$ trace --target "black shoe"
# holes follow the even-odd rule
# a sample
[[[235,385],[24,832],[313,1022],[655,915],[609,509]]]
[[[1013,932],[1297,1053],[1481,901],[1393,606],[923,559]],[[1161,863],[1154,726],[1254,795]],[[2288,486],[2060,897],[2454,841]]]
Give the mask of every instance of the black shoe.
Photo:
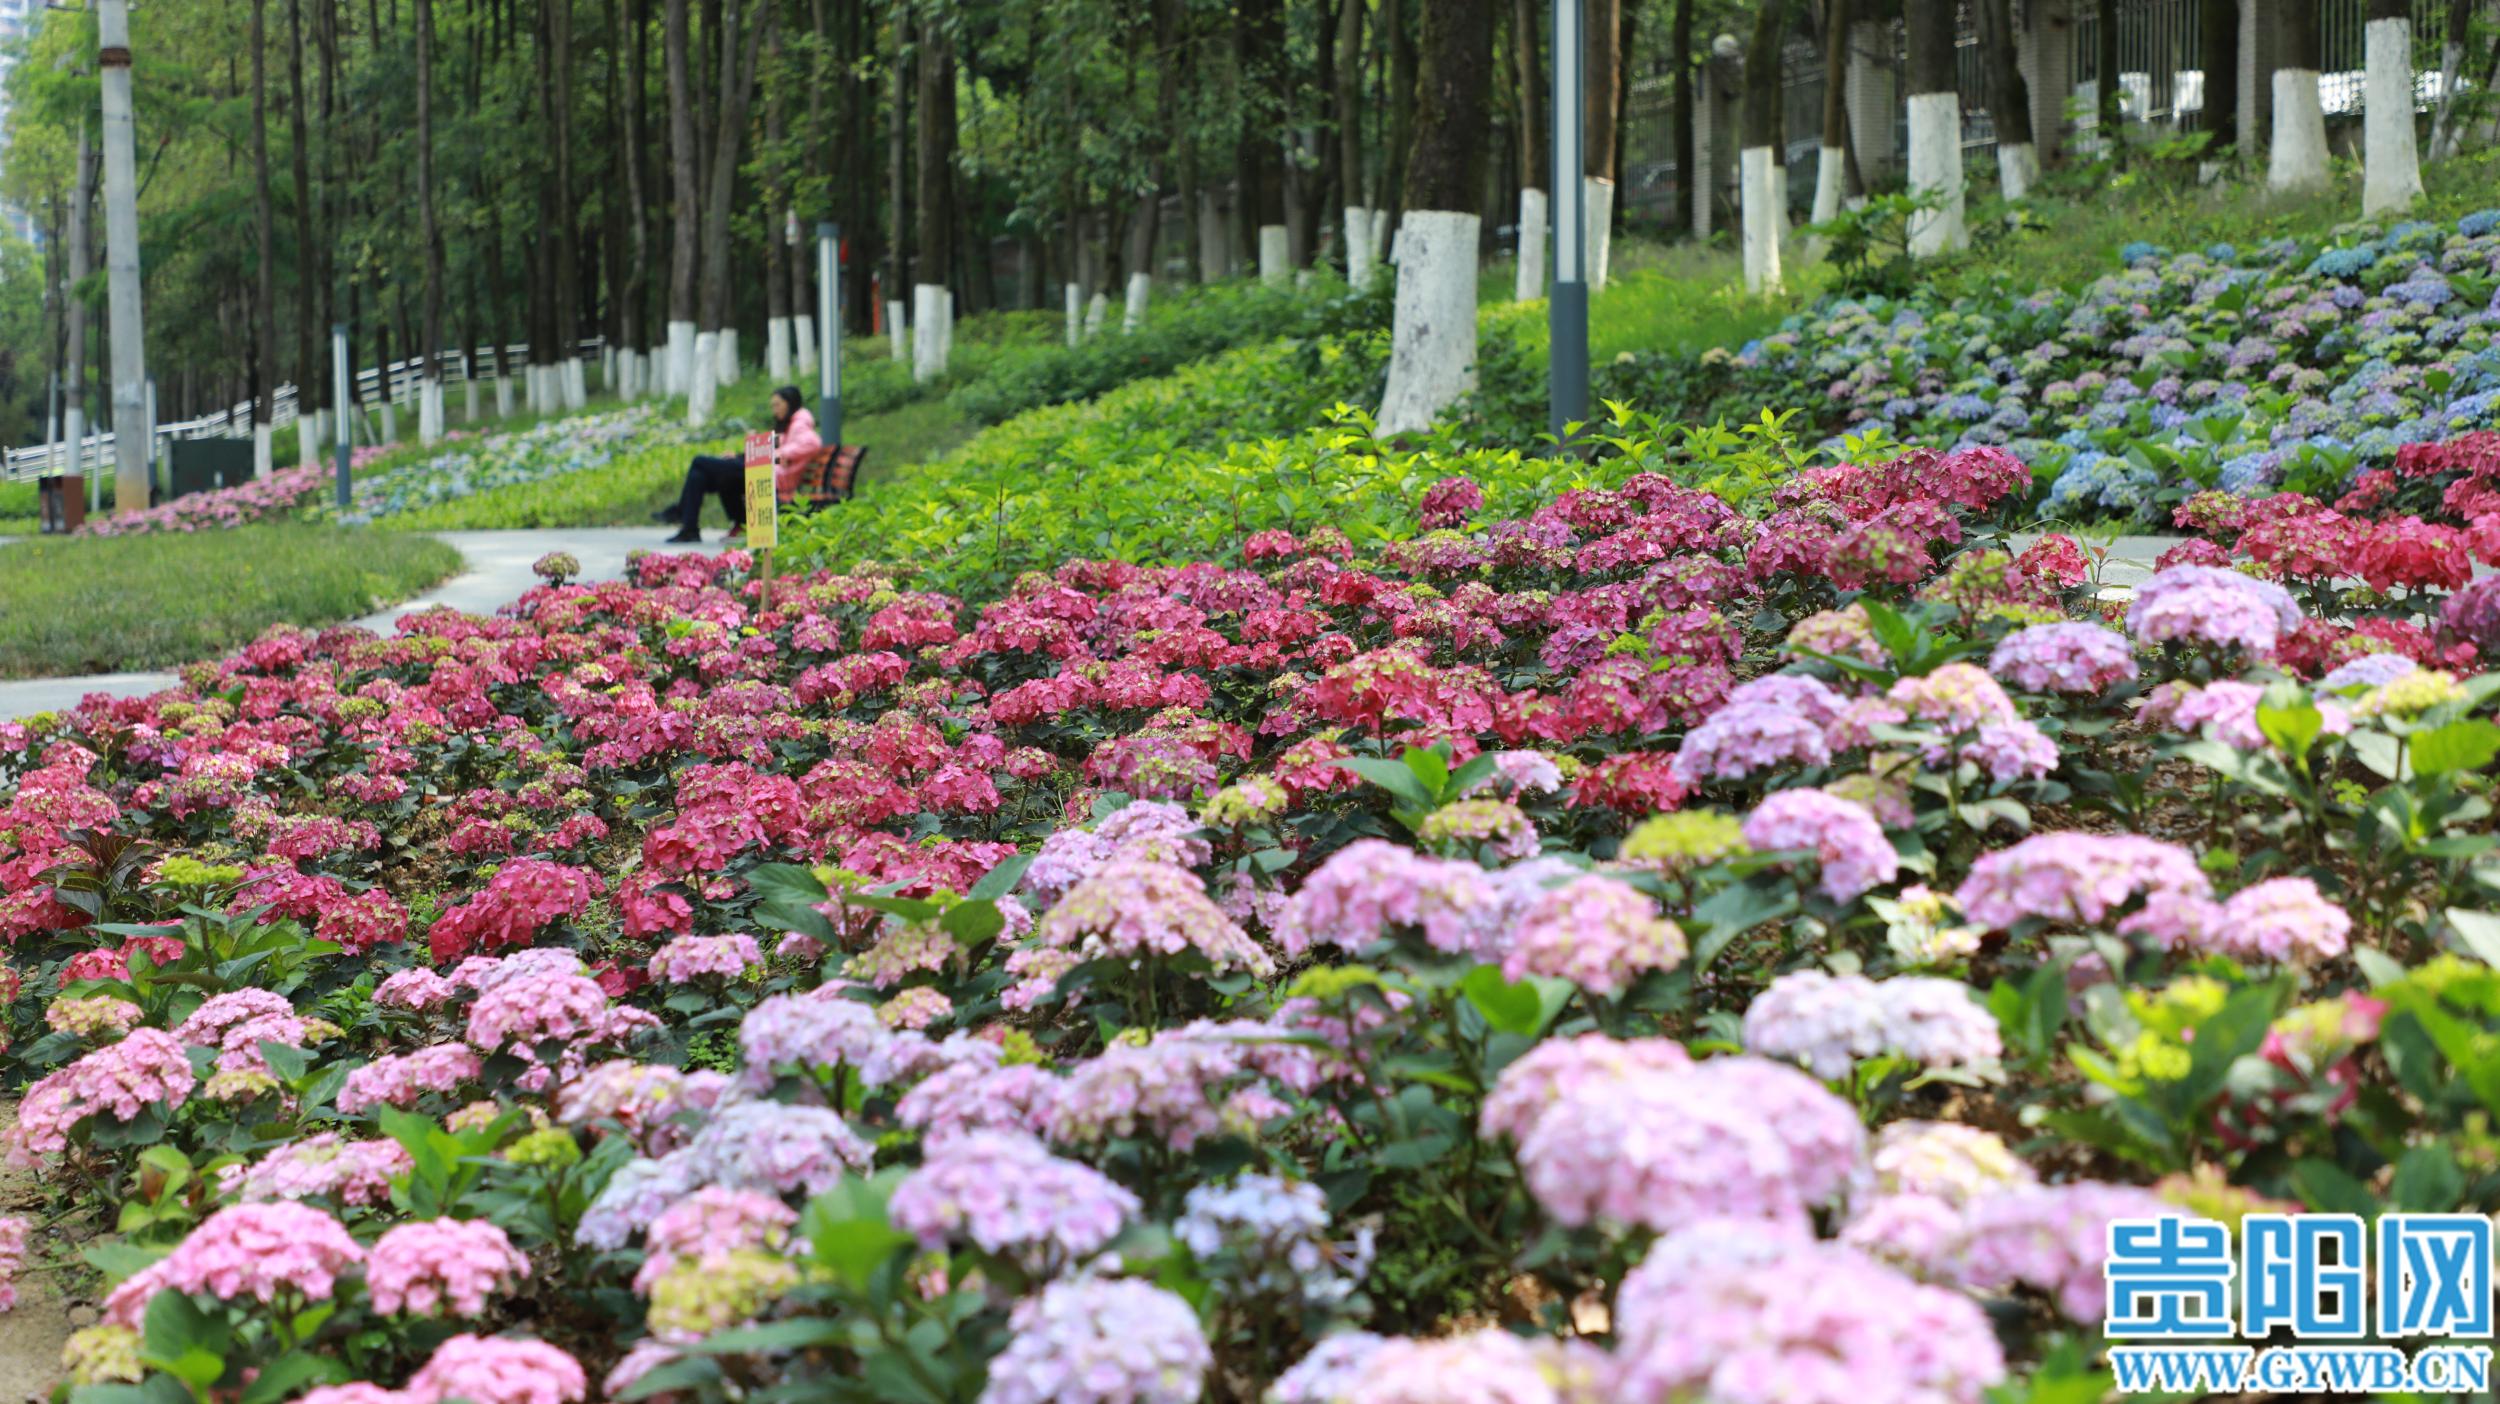
[[[681,529],[678,533],[666,539],[668,544],[699,544],[702,539],[699,531],[692,529]]]
[[[681,521],[682,511],[680,506],[673,504],[651,513],[652,521],[667,524],[677,524]]]

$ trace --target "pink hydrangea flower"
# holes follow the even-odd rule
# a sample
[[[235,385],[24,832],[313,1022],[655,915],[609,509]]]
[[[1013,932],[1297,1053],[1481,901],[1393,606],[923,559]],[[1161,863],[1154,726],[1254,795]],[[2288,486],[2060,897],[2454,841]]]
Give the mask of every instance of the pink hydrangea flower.
[[[754,936],[740,933],[714,936],[680,936],[660,948],[652,957],[648,968],[652,979],[664,984],[683,984],[708,979],[734,981],[765,962]]]
[[[580,1364],[566,1352],[540,1341],[478,1336],[464,1333],[445,1340],[409,1382],[406,1393],[417,1400],[464,1400],[469,1404],[582,1404],[587,1394],[587,1378]]]
[[[1364,949],[1403,927],[1419,930],[1430,947],[1445,953],[1491,954],[1487,945],[1497,937],[1491,922],[1500,904],[1482,869],[1470,862],[1433,858],[1381,840],[1359,839],[1337,852],[1313,872],[1290,900],[1275,930],[1277,941],[1289,957],[1323,943],[1351,951]]]
[[[1988,671],[2025,692],[2099,695],[2115,683],[2134,679],[2139,674],[2131,645],[2124,635],[2096,624],[2068,622],[2028,626],[2007,635],[1991,652]]]
[[[366,1270],[367,1287],[375,1310],[388,1316],[403,1313],[429,1317],[447,1306],[456,1317],[475,1318],[484,1315],[488,1297],[529,1275],[529,1265],[501,1228],[482,1220],[435,1219],[398,1225],[384,1232],[370,1250]]]
[[[1681,963],[1688,950],[1682,930],[1661,915],[1650,899],[1619,879],[1591,873],[1540,893],[1519,919],[1502,966],[1505,977],[1515,981],[1529,974],[1570,980],[1592,995],[1607,996],[1619,993],[1646,972],[1671,970]]]
[[[1835,902],[1848,903],[1872,888],[1892,882],[1899,872],[1899,858],[1874,816],[1862,805],[1811,788],[1778,791],[1765,798],[1742,823],[1745,842],[1757,851],[1806,850],[1814,852],[1821,870],[1820,887]]]
[[[980,1131],[949,1138],[932,1145],[924,1162],[896,1185],[888,1208],[894,1226],[914,1235],[925,1251],[939,1252],[952,1242],[969,1241],[988,1253],[1012,1256],[1042,1277],[1089,1258],[1112,1242],[1140,1209],[1138,1198],[1089,1166],[1053,1156],[1033,1137],[1014,1132]]]
[[[2192,855],[2175,845],[2139,835],[2061,832],[2034,835],[2012,846],[1980,857],[1954,895],[1967,918],[1985,927],[2004,930],[2027,918],[2097,925],[2111,917],[2137,895],[2165,890],[2203,897],[2211,888]]]
[[[1892,1052],[1924,1067],[1979,1071],[1992,1070],[2002,1057],[2001,1035],[1994,1015],[1973,998],[1969,986],[1955,979],[1900,977],[1881,981],[1804,969],[1779,976],[1746,1009],[1743,1023],[1745,1048],[1754,1053],[1801,1063],[1817,1077],[1831,1082],[1846,1078],[1859,1060]]]
[[[365,1252],[333,1217],[317,1208],[284,1201],[233,1206],[213,1212],[166,1257],[114,1287],[101,1307],[104,1322],[136,1329],[143,1319],[148,1301],[160,1290],[205,1293],[225,1301],[254,1300],[266,1307],[287,1293],[309,1302],[329,1300],[339,1273],[364,1260]]]
[[[184,1104],[198,1083],[181,1041],[167,1032],[143,1028],[92,1052],[30,1086],[20,1102],[14,1159],[22,1159],[64,1151],[72,1128],[91,1115],[108,1115],[119,1122],[131,1122],[152,1106],[169,1113]]]
[[[409,1109],[426,1093],[449,1093],[481,1076],[483,1064],[477,1054],[462,1044],[442,1043],[403,1054],[388,1054],[349,1072],[337,1097],[339,1111],[353,1116],[380,1104]]]

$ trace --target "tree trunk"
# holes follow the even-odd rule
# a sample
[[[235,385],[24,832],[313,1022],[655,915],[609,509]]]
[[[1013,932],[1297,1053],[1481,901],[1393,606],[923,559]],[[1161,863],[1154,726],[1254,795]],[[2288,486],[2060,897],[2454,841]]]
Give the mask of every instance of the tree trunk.
[[[333,397],[316,395],[316,387],[326,383],[327,358],[318,353],[318,326],[322,296],[327,283],[322,274],[325,263],[313,233],[304,75],[305,58],[301,0],[289,0],[290,56],[290,125],[298,288],[296,298],[297,342],[295,372],[297,396],[299,462],[308,465],[319,463],[321,450],[312,417],[316,405],[331,403]]]
[[[1913,194],[1932,198],[1936,206],[1912,215],[1909,232],[1910,253],[1922,259],[1968,246],[1964,207],[1960,102],[1955,82],[1955,0],[1905,0],[1910,156],[1908,185]]]
[[[1586,180],[1586,266],[1588,287],[1592,295],[1604,288],[1608,279],[1615,206],[1623,12],[1621,0],[1583,0],[1584,173]]]
[[[1407,171],[1415,136],[1417,113],[1417,63],[1413,13],[1416,0],[1381,0],[1383,22],[1387,27],[1389,133],[1383,199],[1394,203],[1387,214],[1391,241],[1407,206],[1405,197]],[[1376,246],[1382,243],[1376,231]]]
[[[1340,207],[1346,278],[1355,287],[1367,284],[1372,270],[1370,212],[1363,193],[1363,23],[1366,9],[1365,0],[1339,0],[1335,34],[1334,92],[1337,123],[1339,177],[1343,193]]]
[[[2456,153],[2459,123],[2459,110],[2456,97],[2471,34],[2474,0],[2448,0],[2441,59],[2439,97],[2432,122],[2429,158],[2435,161],[2447,159]]]
[[[766,2],[749,9],[743,0],[732,0],[724,6],[719,40],[718,117],[706,173],[709,186],[703,222],[703,253],[701,306],[702,330],[713,334],[716,360],[709,368],[717,386],[736,379],[737,352],[732,289],[731,260],[735,181],[763,37],[775,24],[776,6]],[[708,367],[698,366],[698,382]]]
[[[1987,82],[1987,101],[1998,139],[1997,160],[2001,194],[2008,200],[2023,199],[2038,179],[2040,165],[2031,122],[2029,90],[2018,66],[2010,0],[1979,0],[1977,8]],[[2208,8],[2230,8],[2219,2]]]
[[[266,479],[274,470],[271,442],[273,419],[272,399],[279,376],[276,361],[276,322],[278,313],[275,280],[274,218],[267,136],[266,0],[252,0],[250,18],[252,132],[254,177],[254,204],[258,262],[252,362],[252,428],[255,478]]]
[[[913,282],[910,260],[914,233],[912,215],[912,94],[910,9],[908,3],[898,3],[894,12],[895,53],[890,72],[890,122],[888,152],[889,252],[883,286],[886,319],[892,356],[899,360],[905,355],[907,290]]]
[[[758,193],[764,246],[763,275],[766,297],[766,365],[769,377],[776,386],[790,381],[795,367],[792,314],[786,270],[795,257],[788,240],[790,168],[786,158],[788,136],[781,43],[777,33],[769,43],[765,83],[764,159],[759,163],[762,188]]]
[[[2237,4],[2213,3],[2201,7],[2200,52],[2204,76],[2201,126],[2210,136],[2205,148],[2207,159],[2219,161],[2238,140],[2237,117],[2239,98],[2239,12]]]
[[[2370,0],[2365,31],[2364,176],[2363,213],[2367,219],[2406,211],[2423,194],[2415,132],[2411,0]]]
[[[1744,59],[1743,122],[1739,186],[1742,229],[1743,278],[1747,292],[1759,294],[1777,289],[1782,281],[1780,238],[1784,225],[1776,175],[1780,129],[1781,51],[1785,17],[1785,0],[1766,0],[1758,6],[1755,28]]]
[[[649,244],[641,154],[646,144],[642,99],[647,53],[642,38],[648,22],[648,0],[631,0],[626,19],[631,46],[612,30],[617,16],[617,0],[610,0],[613,98],[620,108],[624,137],[622,149],[615,153],[624,200],[626,250],[621,286],[615,291],[620,305],[617,322],[622,343],[619,352],[621,390],[627,399],[641,395],[652,369],[641,358],[647,342],[642,314],[645,305]],[[623,77],[617,76],[620,58]]]
[[[1848,138],[1846,83],[1848,63],[1847,36],[1852,17],[1848,0],[1825,0],[1824,88],[1815,190],[1809,223],[1819,224],[1838,217],[1845,194]]]
[[[421,442],[431,444],[444,432],[440,348],[442,344],[444,261],[438,218],[432,150],[433,0],[415,0],[417,67],[417,170],[425,275],[420,353],[423,362],[420,377],[419,432]]]
[[[2119,68],[2118,19],[2117,0],[2097,0],[2095,69],[2096,77],[2096,137],[2101,142],[2103,156],[2122,163],[2125,159],[2123,97]]]
[[[2276,59],[2271,76],[2273,120],[2268,172],[2268,186],[2277,191],[2322,190],[2328,183],[2326,139],[2318,77],[2320,45],[2319,18],[2315,3],[2286,3],[2275,7],[2277,30]]]
[[[1676,0],[1668,48],[1673,70],[1671,102],[1677,175],[1677,229],[1688,232],[1695,230],[1701,199],[1706,198],[1707,180],[1697,169],[1699,162],[1692,55],[1695,0]]]
[[[90,274],[91,212],[97,177],[97,153],[91,141],[84,113],[77,120],[73,191],[67,215],[66,282],[64,289],[64,352],[61,363],[63,386],[63,433],[71,463],[78,463],[88,423],[85,402],[84,370],[88,348],[87,305],[78,290]],[[101,475],[101,463],[92,470]]]
[[[947,307],[948,277],[953,264],[954,217],[951,176],[955,132],[949,116],[954,78],[951,36],[933,26],[920,37],[917,67],[919,123],[917,154],[917,269],[913,292],[914,378],[924,383],[938,379],[946,370],[951,332]]]
[[[581,287],[576,256],[581,234],[576,225],[571,162],[573,89],[572,0],[541,0],[547,9],[546,40],[554,60],[554,80],[549,95],[549,124],[554,146],[554,177],[552,189],[555,293],[553,307],[557,344],[551,364],[561,370],[560,392],[567,408],[581,409],[587,397],[579,349],[581,330]]]
[[[1425,430],[1442,410],[1473,387],[1476,356],[1476,282],[1492,62],[1494,0],[1431,0],[1422,18],[1422,69],[1415,137],[1408,157],[1391,360],[1379,421],[1383,433]]]
[[[692,394],[697,327],[696,276],[700,237],[699,156],[694,127],[694,101],[689,72],[689,0],[665,0],[665,61],[668,79],[673,220],[668,309],[668,357],[665,390],[670,395]]]
[[[1512,0],[1512,50],[1519,110],[1519,172],[1518,255],[1514,297],[1521,302],[1545,296],[1545,264],[1550,204],[1552,156],[1544,59],[1541,46],[1540,7],[1537,0]]]

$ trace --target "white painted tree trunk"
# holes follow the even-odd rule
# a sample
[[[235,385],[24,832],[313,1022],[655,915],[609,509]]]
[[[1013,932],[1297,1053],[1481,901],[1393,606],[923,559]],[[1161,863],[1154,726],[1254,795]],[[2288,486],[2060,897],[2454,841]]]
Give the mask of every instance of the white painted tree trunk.
[[[2315,70],[2277,69],[2273,75],[2273,123],[2268,166],[2268,186],[2275,191],[2320,190],[2328,184],[2327,149],[2318,74]]]
[[[1610,275],[1611,229],[1616,192],[1613,180],[1594,177],[1584,177],[1586,207],[1585,269],[1589,291],[1594,295],[1606,286]]]
[[[480,395],[479,382],[474,379],[468,379],[463,381],[464,403],[464,425],[473,425],[478,421],[480,410]]]
[[[1997,152],[2001,195],[2008,200],[2022,200],[2039,179],[2040,166],[2036,144],[2028,143],[1999,145]]]
[[[1739,157],[1743,279],[1747,293],[1760,294],[1778,289],[1782,278],[1780,240],[1782,222],[1777,200],[1776,164],[1771,146],[1745,147]]]
[[[380,405],[381,442],[385,444],[396,444],[398,440],[396,421],[396,405],[386,397]]]
[[[788,317],[768,319],[767,336],[767,367],[770,379],[777,385],[787,382],[791,377],[793,370],[791,335],[792,328]]]
[[[1097,290],[1087,304],[1084,333],[1086,338],[1090,339],[1100,334],[1106,324],[1108,312],[1108,298],[1106,293]]]
[[[1810,225],[1823,223],[1836,218],[1841,209],[1845,190],[1845,149],[1837,147],[1819,147],[1818,152],[1815,192],[1809,218]],[[1808,263],[1819,262],[1823,257],[1827,243],[1819,237],[1810,236],[1803,252]]]
[[[1146,316],[1152,289],[1152,276],[1144,272],[1132,272],[1128,278],[1123,319],[1123,333],[1134,333],[1142,327]]]
[[[1475,385],[1477,338],[1476,316],[1479,216],[1472,213],[1412,210],[1403,219],[1392,337],[1392,354],[1378,422],[1382,433],[1402,433],[1427,429],[1442,410]]]
[[[273,426],[267,423],[255,422],[252,428],[254,475],[255,480],[265,480],[274,474]]]
[[[698,335],[696,323],[689,321],[670,321],[667,330],[667,360],[664,393],[671,397],[690,394]]]
[[[2440,98],[2434,115],[2428,159],[2435,162],[2448,159],[2457,153],[2460,122],[2456,99],[2459,79],[2465,60],[2465,50],[2456,43],[2443,44],[2440,74]]]
[[[493,389],[496,414],[499,419],[509,418],[513,411],[513,391],[510,376],[499,372],[493,383]]]
[[[956,298],[952,288],[943,289],[939,332],[942,354],[946,362],[951,365],[953,334],[957,317]]]
[[[1257,230],[1260,274],[1262,282],[1271,285],[1283,285],[1289,281],[1291,272],[1289,228],[1284,225],[1261,225]]]
[[[297,423],[299,465],[308,468],[318,467],[329,441],[326,411],[315,410],[298,418]]]
[[[947,361],[943,329],[946,289],[941,285],[917,283],[914,287],[913,324],[913,369],[915,382],[926,384],[945,374]]]
[[[586,408],[588,397],[585,362],[577,356],[567,359],[562,365],[562,391],[567,410],[578,411]],[[440,417],[439,387],[436,393],[438,422]]]
[[[906,304],[900,300],[890,300],[885,303],[887,332],[889,339],[891,356],[898,361],[904,359],[907,353],[906,344],[907,331]]]
[[[2365,26],[2364,165],[2363,213],[2366,218],[2395,213],[2408,209],[2423,193],[2415,135],[2411,20],[2404,18],[2373,19]]]
[[[1513,299],[1519,301],[1530,301],[1545,297],[1545,262],[1548,219],[1548,196],[1545,190],[1523,187],[1520,193],[1520,210],[1518,224],[1518,256]]]
[[[1961,159],[1960,95],[1951,91],[1913,94],[1908,100],[1909,148],[1908,186],[1913,193],[1937,192],[1942,202],[1938,208],[1913,215],[1908,230],[1909,251],[1914,258],[1927,258],[1969,246]]]
[[[1065,318],[1065,341],[1067,346],[1072,348],[1078,345],[1083,335],[1084,299],[1082,290],[1076,282],[1068,282],[1063,285],[1063,299]]]
[[[1368,281],[1374,266],[1370,210],[1360,206],[1348,206],[1343,209],[1347,281],[1353,286],[1360,287]]]
[[[686,392],[688,426],[698,428],[708,425],[716,404],[717,380],[713,370],[717,363],[718,352],[715,333],[699,330],[693,343]]]
[[[616,386],[617,362],[618,350],[612,345],[603,344],[601,349],[602,385],[613,393]]]
[[[86,471],[85,438],[87,427],[84,410],[73,403],[65,408],[64,415],[63,436],[68,476],[83,476]]]
[[[1371,207],[1368,212],[1367,223],[1370,230],[1372,243],[1372,261],[1375,268],[1389,260],[1395,234],[1386,210],[1380,207]]]
[[[739,361],[738,332],[733,328],[724,328],[718,331],[716,342],[718,383],[724,387],[734,384],[740,376]]]
[[[819,349],[816,323],[812,314],[799,313],[791,319],[795,368],[799,376],[804,377],[814,375],[819,361]]]
[[[440,441],[443,432],[440,383],[431,377],[419,380],[417,396],[418,439],[421,445],[430,446]]]

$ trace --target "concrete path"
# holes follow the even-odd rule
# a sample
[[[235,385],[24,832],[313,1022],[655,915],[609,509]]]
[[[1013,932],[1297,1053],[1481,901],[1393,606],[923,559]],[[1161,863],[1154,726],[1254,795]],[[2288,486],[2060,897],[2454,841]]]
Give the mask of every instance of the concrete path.
[[[473,613],[490,613],[517,599],[536,582],[531,563],[551,551],[570,551],[581,561],[585,580],[617,579],[624,575],[627,552],[636,549],[687,549],[663,545],[668,528],[657,525],[647,528],[607,528],[434,532],[461,553],[466,568],[419,597],[350,622],[386,636],[395,632],[396,621],[404,614],[442,604]],[[177,678],[168,672],[127,672],[58,678],[0,681],[0,721],[71,708],[91,692],[120,697],[147,695],[173,686]],[[721,543],[707,539],[706,548],[718,550]]]

